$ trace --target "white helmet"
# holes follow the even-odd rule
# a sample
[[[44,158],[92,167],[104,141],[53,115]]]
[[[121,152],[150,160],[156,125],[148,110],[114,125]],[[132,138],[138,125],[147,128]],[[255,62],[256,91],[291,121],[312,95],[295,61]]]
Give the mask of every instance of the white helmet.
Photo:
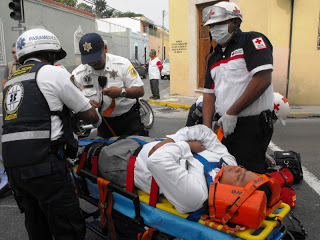
[[[285,125],[285,121],[287,118],[290,112],[290,105],[286,97],[285,97],[279,93],[275,92],[274,93],[274,110],[275,114],[284,126]]]
[[[204,26],[210,25],[211,24],[225,21],[231,19],[236,18],[243,19],[240,8],[237,4],[230,2],[223,1],[211,6],[207,7],[202,10],[202,21],[205,22]]]
[[[66,56],[66,52],[62,48],[60,43],[56,36],[50,32],[44,29],[31,29],[21,34],[18,39],[16,43],[16,50],[18,59],[21,64],[30,56],[35,53],[46,52],[56,52],[56,56],[55,60],[59,60],[64,58]]]

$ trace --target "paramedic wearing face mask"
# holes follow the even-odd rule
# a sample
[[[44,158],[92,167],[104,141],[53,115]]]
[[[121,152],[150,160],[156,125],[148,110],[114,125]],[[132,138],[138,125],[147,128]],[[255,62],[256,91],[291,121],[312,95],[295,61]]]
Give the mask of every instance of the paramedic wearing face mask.
[[[265,163],[265,154],[273,133],[272,113],[273,105],[273,88],[271,75],[273,68],[272,46],[269,40],[263,34],[256,32],[241,32],[240,27],[243,18],[240,9],[236,4],[229,2],[220,2],[212,6],[206,8],[202,11],[203,17],[204,25],[210,27],[210,32],[211,36],[217,43],[214,53],[209,57],[205,79],[203,107],[203,123],[210,128],[212,127],[213,114],[215,113],[215,120],[218,120],[218,125],[222,127],[225,136],[222,141],[229,151],[237,160],[238,164],[243,166],[249,170],[260,173],[264,173],[267,166]]]

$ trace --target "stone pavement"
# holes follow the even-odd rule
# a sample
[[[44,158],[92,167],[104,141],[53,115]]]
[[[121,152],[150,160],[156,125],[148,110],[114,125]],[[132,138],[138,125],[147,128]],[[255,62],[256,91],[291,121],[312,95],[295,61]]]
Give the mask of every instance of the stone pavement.
[[[195,101],[196,103],[197,97],[191,97],[175,95],[171,95],[169,94],[170,90],[169,88],[162,91],[160,92],[161,98],[162,99],[156,100],[147,99],[150,104],[156,104],[170,107],[175,108],[180,108],[188,110]],[[291,105],[291,111],[288,117],[289,118],[293,118],[320,117],[320,106],[307,106],[295,105]]]

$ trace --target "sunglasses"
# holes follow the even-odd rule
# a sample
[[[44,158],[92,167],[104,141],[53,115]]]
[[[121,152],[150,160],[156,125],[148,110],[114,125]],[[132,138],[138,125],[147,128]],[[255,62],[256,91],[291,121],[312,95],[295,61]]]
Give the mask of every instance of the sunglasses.
[[[15,54],[17,52],[13,51],[12,50],[12,54]]]

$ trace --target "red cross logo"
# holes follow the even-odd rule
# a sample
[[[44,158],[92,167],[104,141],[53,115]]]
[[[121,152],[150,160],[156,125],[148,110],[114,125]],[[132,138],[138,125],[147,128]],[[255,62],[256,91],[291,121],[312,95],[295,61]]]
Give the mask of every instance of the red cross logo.
[[[255,43],[260,44],[261,44],[262,41],[258,38],[257,38],[255,42]]]
[[[279,111],[280,104],[274,104],[274,110],[278,110]]]
[[[212,16],[216,13],[211,10],[210,11],[209,14],[209,19],[211,19],[211,15]]]
[[[284,96],[282,99],[284,103],[287,103],[288,101]]]
[[[238,13],[240,13],[240,11],[236,6],[234,10],[233,11],[233,12]]]

